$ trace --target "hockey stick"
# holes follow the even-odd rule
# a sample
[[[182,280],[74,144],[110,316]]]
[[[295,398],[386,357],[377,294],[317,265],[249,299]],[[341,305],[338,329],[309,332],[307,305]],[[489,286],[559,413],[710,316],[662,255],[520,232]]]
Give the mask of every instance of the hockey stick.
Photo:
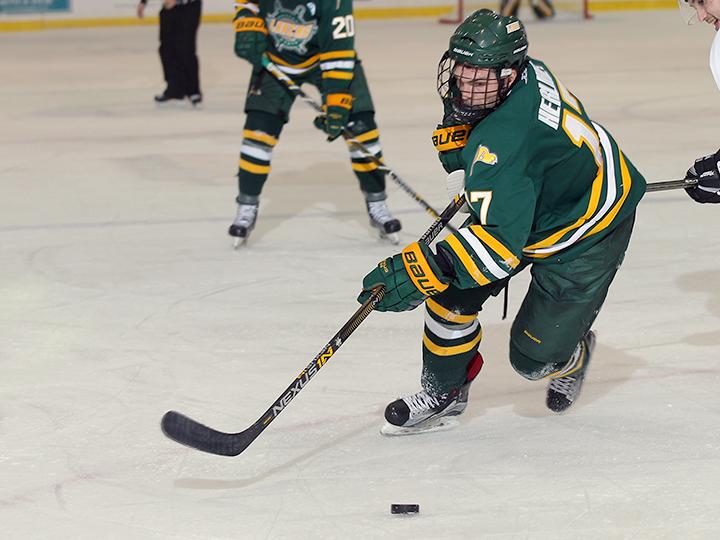
[[[424,208],[434,219],[439,219],[441,215],[430,205],[392,170],[388,167],[378,158],[361,142],[354,138],[353,134],[348,128],[343,128],[342,133],[343,137],[352,148],[358,151],[367,159],[376,165],[380,171],[384,172],[390,176],[398,185],[402,189]],[[302,90],[297,84],[274,63],[271,61],[267,55],[263,55],[262,62],[264,68],[269,72],[293,94],[301,99],[308,104],[318,113],[324,114],[322,107]],[[457,231],[450,225],[447,226],[454,232]]]
[[[165,435],[179,443],[199,450],[218,455],[237,456],[245,450],[286,407],[327,362],[373,310],[376,304],[384,297],[385,291],[383,286],[374,287],[372,294],[332,338],[314,359],[305,368],[257,421],[245,430],[237,433],[227,433],[218,431],[202,424],[176,411],[169,411],[162,417],[161,426]],[[419,241],[429,245],[445,227],[465,202],[464,198],[457,196],[423,235]]]
[[[698,180],[690,178],[689,179],[679,180],[664,181],[660,182],[648,183],[646,187],[646,192],[666,191],[675,189],[686,188],[694,186],[698,184]]]

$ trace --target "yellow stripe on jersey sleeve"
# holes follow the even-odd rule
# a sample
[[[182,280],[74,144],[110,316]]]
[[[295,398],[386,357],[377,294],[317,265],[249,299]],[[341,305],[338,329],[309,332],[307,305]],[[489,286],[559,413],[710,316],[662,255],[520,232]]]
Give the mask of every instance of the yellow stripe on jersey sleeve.
[[[482,242],[490,247],[497,255],[501,257],[503,263],[507,264],[512,268],[516,268],[520,262],[516,255],[493,236],[480,225],[471,225],[469,228]]]
[[[355,58],[356,54],[355,50],[341,50],[337,51],[332,51],[319,54],[319,59],[322,61],[337,59],[351,59]]]
[[[461,262],[470,276],[481,286],[488,285],[490,281],[479,269],[474,261],[460,241],[453,235],[449,235],[445,240]]]
[[[267,53],[270,59],[275,63],[279,65],[296,69],[310,68],[317,62],[320,56],[318,53],[305,61],[298,64],[291,64],[279,57],[271,53]]]
[[[623,153],[619,152],[620,163],[623,192],[622,196],[606,216],[587,233],[582,237],[584,238],[597,233],[608,227],[620,210],[631,190],[632,184],[632,180]]]

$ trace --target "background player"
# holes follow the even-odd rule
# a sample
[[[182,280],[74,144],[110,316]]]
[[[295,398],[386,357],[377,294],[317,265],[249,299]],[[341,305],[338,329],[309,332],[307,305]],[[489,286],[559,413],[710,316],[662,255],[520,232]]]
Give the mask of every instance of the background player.
[[[230,235],[243,242],[256,224],[260,194],[270,171],[271,157],[295,97],[270,74],[260,66],[263,53],[299,84],[310,83],[321,91],[325,114],[315,119],[315,125],[326,133],[329,141],[336,139],[345,127],[378,158],[383,158],[374,116],[374,108],[362,66],[354,48],[355,27],[351,0],[308,2],[297,0],[249,0],[236,4],[235,28],[236,32],[235,53],[254,65],[245,104],[246,119],[243,134],[238,176],[239,191],[237,216],[229,229]],[[371,225],[379,230],[381,236],[396,234],[401,228],[400,222],[392,216],[386,204],[385,176],[374,163],[355,151],[350,150],[351,164],[363,192]]]
[[[530,0],[530,5],[535,15],[540,19],[547,19],[551,18],[556,14],[551,0]],[[516,16],[517,18],[521,0],[502,0],[500,4],[500,13],[504,16]]]

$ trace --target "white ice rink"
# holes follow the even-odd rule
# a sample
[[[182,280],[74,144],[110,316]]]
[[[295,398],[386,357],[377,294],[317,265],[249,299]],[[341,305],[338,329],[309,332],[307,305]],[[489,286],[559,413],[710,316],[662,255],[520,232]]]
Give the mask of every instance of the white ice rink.
[[[595,326],[600,340],[581,399],[566,415],[552,415],[544,406],[545,383],[522,380],[506,360],[510,319],[501,322],[501,301],[493,298],[483,313],[485,366],[472,390],[470,404],[457,430],[391,440],[378,434],[387,401],[418,388],[423,313],[372,314],[280,417],[238,458],[220,458],[183,447],[163,437],[158,423],[165,410],[177,409],[222,430],[238,431],[255,421],[355,310],[362,275],[395,249],[374,237],[342,143],[327,144],[311,124],[313,113],[299,101],[274,156],[273,172],[263,194],[260,219],[246,251],[234,252],[226,230],[232,219],[248,66],[232,55],[233,30],[227,25],[204,25],[200,33],[201,72],[206,102],[204,110],[155,110],[151,96],[162,90],[155,26],[0,34],[0,537],[4,539],[609,539],[720,539],[720,376],[719,207],[696,204],[682,192],[651,193],[643,201],[628,255]],[[600,14],[593,22],[527,23],[532,55],[544,59],[585,104],[592,117],[606,126],[650,182],[680,178],[696,156],[717,150],[720,97],[706,62],[713,30],[685,27],[675,11]],[[442,110],[435,92],[436,65],[452,29],[430,20],[364,21],[358,23],[358,48],[371,84],[387,163],[438,209],[446,205],[444,174],[429,139]],[[419,238],[431,220],[408,196],[388,181],[391,206],[403,221],[402,244]],[[510,316],[516,312],[528,281],[522,274],[511,285]],[[413,517],[391,516],[390,503],[420,503],[422,513]]]

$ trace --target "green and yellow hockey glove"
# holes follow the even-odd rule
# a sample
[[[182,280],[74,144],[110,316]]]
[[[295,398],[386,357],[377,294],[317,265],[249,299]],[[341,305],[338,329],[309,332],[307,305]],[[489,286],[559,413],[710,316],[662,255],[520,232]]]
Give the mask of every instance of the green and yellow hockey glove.
[[[433,133],[432,140],[435,147],[438,152],[438,156],[446,172],[450,173],[457,170],[464,169],[464,165],[461,159],[461,152],[466,144],[472,129],[472,125],[455,125],[445,126],[441,124],[437,128]]]
[[[363,303],[371,295],[371,289],[379,285],[385,285],[385,294],[381,301],[376,304],[375,309],[379,311],[393,311],[398,312],[411,310],[422,304],[427,297],[440,293],[448,287],[449,279],[445,278],[430,248],[425,245],[416,242],[406,247],[402,252],[380,262],[376,268],[366,275],[363,281],[363,290],[358,297],[358,302]]]
[[[349,120],[350,112],[352,108],[352,95],[348,93],[328,93],[323,98],[324,103],[323,106],[324,113],[315,118],[314,125],[323,131],[328,135],[328,141],[332,141],[341,135]]]
[[[262,56],[267,47],[267,37],[268,33],[263,19],[254,15],[249,11],[250,15],[238,17],[234,22],[235,32],[235,55],[246,60],[255,66],[260,66]]]

